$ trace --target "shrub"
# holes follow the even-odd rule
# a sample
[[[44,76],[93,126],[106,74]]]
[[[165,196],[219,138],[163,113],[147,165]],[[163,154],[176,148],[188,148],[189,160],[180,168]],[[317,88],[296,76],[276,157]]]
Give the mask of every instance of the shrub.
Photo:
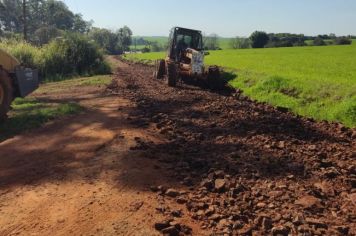
[[[63,38],[54,40],[43,48],[43,63],[44,65],[42,73],[45,77],[59,76],[95,74],[96,72],[105,73],[109,73],[109,66],[105,64],[103,54],[95,43],[90,42],[86,37],[78,34],[66,34]]]
[[[145,47],[141,50],[143,54],[144,53],[148,53],[152,50],[149,49],[151,48]]]
[[[348,38],[344,37],[339,37],[334,39],[334,44],[339,45],[350,45],[352,44],[352,40]]]
[[[27,66],[38,69],[41,77],[47,80],[52,80],[55,78],[61,78],[73,75],[82,75],[105,74],[110,73],[110,67],[104,60],[103,53],[95,43],[91,42],[84,36],[77,34],[65,34],[63,38],[52,41],[47,45],[41,48],[21,41],[15,41],[15,40],[0,42],[0,47],[18,59]]]
[[[326,42],[320,37],[318,37],[314,39],[313,44],[315,46],[325,46],[326,44]]]
[[[40,62],[40,59],[42,55],[42,51],[41,48],[36,47],[31,45],[31,44],[24,42],[20,40],[7,40],[5,41],[0,43],[0,48],[1,48],[6,51],[10,54],[17,58],[20,62],[27,66],[34,68],[39,68],[39,70],[42,66]]]

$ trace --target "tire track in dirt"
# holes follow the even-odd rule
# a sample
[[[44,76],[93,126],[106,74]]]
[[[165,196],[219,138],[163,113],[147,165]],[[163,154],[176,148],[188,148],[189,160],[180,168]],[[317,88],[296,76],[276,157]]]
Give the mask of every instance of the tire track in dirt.
[[[337,123],[320,122],[294,115],[283,109],[252,101],[240,93],[211,92],[190,85],[182,84],[176,88],[167,87],[166,82],[152,79],[153,67],[139,64],[131,64],[119,69],[117,78],[108,88],[113,94],[130,99],[138,107],[130,114],[131,124],[137,127],[151,127],[166,137],[169,141],[163,144],[141,143],[141,149],[149,152],[172,173],[172,177],[189,187],[188,195],[182,197],[192,219],[200,221],[201,229],[210,229],[219,234],[236,235],[298,235],[354,235],[356,228],[356,214],[354,205],[356,180],[355,145],[356,130],[347,128]],[[166,196],[165,189],[155,188],[161,195]],[[163,157],[155,157],[157,153],[165,153]],[[175,197],[178,202],[183,200]]]
[[[61,102],[75,101],[86,108],[83,114],[64,118],[47,124],[40,128],[0,143],[0,235],[160,235],[153,227],[156,221],[165,217],[156,210],[166,201],[149,190],[151,185],[177,186],[175,179],[169,178],[170,173],[165,169],[145,151],[137,148],[142,143],[153,143],[157,145],[166,142],[164,138],[149,129],[132,126],[130,114],[136,110],[136,105],[126,98],[113,96],[104,92],[102,88],[81,86],[67,89],[63,92],[33,94],[39,99]],[[189,225],[198,234],[204,234],[195,223],[186,214],[178,220],[182,225]],[[182,207],[174,202],[169,206],[173,209]]]

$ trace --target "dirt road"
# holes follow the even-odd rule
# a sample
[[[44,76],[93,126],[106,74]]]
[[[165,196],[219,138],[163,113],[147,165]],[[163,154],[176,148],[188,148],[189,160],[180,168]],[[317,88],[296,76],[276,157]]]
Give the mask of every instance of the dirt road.
[[[320,123],[294,116],[288,112],[253,102],[239,94],[215,93],[193,86],[181,84],[178,88],[168,88],[164,82],[151,79],[152,68],[141,65],[129,65],[121,62],[112,84],[107,88],[89,86],[58,88],[52,93],[35,93],[37,99],[78,102],[87,109],[82,114],[57,120],[41,128],[5,141],[0,144],[0,235],[161,235],[155,227],[173,235],[178,234],[209,235],[213,233],[232,235],[298,235],[352,235],[356,233],[355,217],[356,192],[355,137],[356,132],[336,124]]]

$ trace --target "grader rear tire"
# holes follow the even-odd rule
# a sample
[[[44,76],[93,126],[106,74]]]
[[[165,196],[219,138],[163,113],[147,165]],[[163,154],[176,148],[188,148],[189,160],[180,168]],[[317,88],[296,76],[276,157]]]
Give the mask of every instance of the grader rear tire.
[[[0,69],[0,121],[2,121],[7,118],[7,113],[10,109],[10,107],[13,97],[13,90],[12,86],[11,81],[8,75],[4,70]]]
[[[220,69],[218,67],[214,66],[213,66],[209,68],[207,79],[207,83],[209,88],[215,90],[219,90],[223,88],[224,88],[225,84],[224,80],[221,77]]]
[[[178,73],[177,75],[177,69],[175,64],[173,63],[168,63],[167,69],[168,79],[168,86],[172,87],[176,87]]]

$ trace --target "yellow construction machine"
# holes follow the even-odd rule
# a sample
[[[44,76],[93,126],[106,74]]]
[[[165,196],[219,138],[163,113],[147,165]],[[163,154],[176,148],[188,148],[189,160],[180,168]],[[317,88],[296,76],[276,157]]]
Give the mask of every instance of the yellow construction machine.
[[[25,97],[38,88],[39,84],[38,74],[38,70],[36,69],[27,68],[26,66],[21,64],[16,58],[4,51],[0,49],[0,121],[4,120],[7,116],[8,111],[10,110],[13,99],[17,97]]]

